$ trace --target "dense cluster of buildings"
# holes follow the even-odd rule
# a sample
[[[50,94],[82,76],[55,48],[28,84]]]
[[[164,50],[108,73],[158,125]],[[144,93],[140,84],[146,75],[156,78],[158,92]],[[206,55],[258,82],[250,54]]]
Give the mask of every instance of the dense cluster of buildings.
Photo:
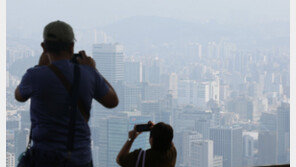
[[[219,42],[210,42],[206,44],[190,43],[184,47],[183,61],[177,62],[171,60],[175,57],[167,58],[152,55],[134,56],[126,55],[123,44],[111,43],[93,44],[92,56],[96,62],[97,69],[114,87],[119,97],[120,103],[118,107],[111,110],[103,108],[99,103],[93,101],[90,124],[92,132],[92,146],[94,166],[103,167],[113,167],[118,166],[115,161],[116,156],[124,143],[127,139],[128,131],[133,128],[134,124],[145,123],[151,120],[155,122],[163,122],[171,124],[174,129],[174,143],[177,149],[177,167],[238,167],[289,163],[290,134],[289,123],[290,119],[289,90],[289,54],[287,50],[280,48],[256,50],[239,50],[234,43],[223,41]],[[7,120],[7,166],[14,166],[17,162],[17,157],[25,148],[29,132],[29,112],[27,107],[21,106],[8,111]],[[132,149],[142,148],[146,149],[150,148],[149,141],[149,133],[143,133],[136,140]]]

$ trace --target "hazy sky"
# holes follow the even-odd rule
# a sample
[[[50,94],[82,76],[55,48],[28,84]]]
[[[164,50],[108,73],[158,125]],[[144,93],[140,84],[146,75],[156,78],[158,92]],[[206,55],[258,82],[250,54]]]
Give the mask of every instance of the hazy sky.
[[[289,0],[104,0],[106,1],[98,0],[7,0],[7,21],[8,29],[21,29],[29,31],[33,31],[35,29],[42,29],[48,22],[59,19],[66,21],[73,25],[74,28],[90,28],[105,25],[127,17],[143,15],[148,16],[155,16],[170,17],[193,22],[200,20],[214,19],[219,21],[232,20],[249,21],[271,19],[289,19]]]

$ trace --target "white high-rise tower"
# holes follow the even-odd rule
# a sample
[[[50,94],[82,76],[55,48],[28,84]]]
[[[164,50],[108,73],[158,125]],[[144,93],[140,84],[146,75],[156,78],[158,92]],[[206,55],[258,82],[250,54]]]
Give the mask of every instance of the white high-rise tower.
[[[118,81],[122,81],[124,77],[124,73],[123,54],[123,46],[119,44],[108,44],[104,43],[102,44],[94,44],[93,47],[93,58],[96,62],[96,66],[100,73],[112,84],[116,83]]]

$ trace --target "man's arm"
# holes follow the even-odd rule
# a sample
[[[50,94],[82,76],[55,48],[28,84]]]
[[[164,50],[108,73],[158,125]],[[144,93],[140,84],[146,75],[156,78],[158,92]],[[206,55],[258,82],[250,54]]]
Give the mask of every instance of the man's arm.
[[[103,77],[104,83],[106,83],[109,88],[108,88],[107,92],[104,96],[99,98],[95,98],[96,100],[97,101],[103,105],[104,107],[109,108],[113,108],[117,106],[119,102],[117,95],[114,89],[108,81]],[[95,62],[91,57],[87,56],[85,52],[83,51],[78,52],[82,55],[82,58],[78,57],[77,61],[78,59],[79,64],[91,66],[93,68],[97,71],[96,67],[96,63]]]
[[[104,79],[107,84],[109,88],[109,89],[106,95],[99,99],[96,99],[97,101],[105,107],[108,108],[114,108],[118,105],[119,101],[117,95],[115,91],[109,82],[104,78]]]
[[[29,99],[27,98],[23,98],[20,93],[19,88],[19,86],[17,86],[17,88],[15,90],[15,99],[20,102],[25,102]]]

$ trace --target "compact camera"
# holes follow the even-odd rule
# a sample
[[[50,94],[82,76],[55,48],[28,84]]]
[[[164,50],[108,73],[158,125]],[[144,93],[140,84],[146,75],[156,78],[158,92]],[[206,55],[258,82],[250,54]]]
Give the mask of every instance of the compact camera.
[[[78,57],[82,59],[82,54],[76,53],[77,54],[73,54],[73,56],[71,60],[73,63],[78,63],[77,60]]]

